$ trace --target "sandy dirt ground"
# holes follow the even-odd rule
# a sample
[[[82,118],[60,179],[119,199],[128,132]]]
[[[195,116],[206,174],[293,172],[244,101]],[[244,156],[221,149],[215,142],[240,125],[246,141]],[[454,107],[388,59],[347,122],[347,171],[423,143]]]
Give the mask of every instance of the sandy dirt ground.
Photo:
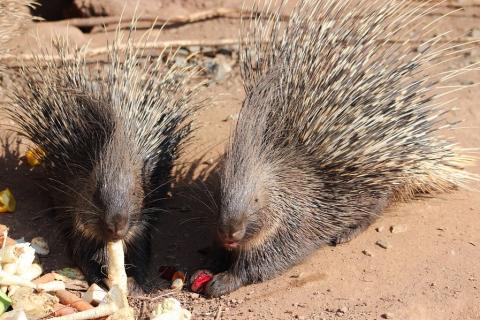
[[[337,247],[325,247],[312,254],[307,260],[271,281],[245,287],[223,298],[209,300],[188,292],[172,294],[184,303],[197,319],[410,319],[414,320],[467,319],[480,319],[480,193],[480,183],[473,183],[470,190],[460,190],[431,199],[424,199],[394,205],[373,225],[351,242]],[[213,192],[218,182],[215,167],[216,160],[220,157],[244,95],[235,51],[229,47],[213,52],[213,59],[222,54],[231,68],[223,74],[210,75],[209,85],[203,89],[202,96],[214,99],[194,119],[199,128],[194,139],[178,163],[192,169],[178,176],[170,198],[165,205],[170,212],[161,217],[154,239],[153,261],[150,274],[155,290],[147,297],[135,300],[143,319],[156,296],[170,294],[159,279],[158,266],[174,265],[189,272],[212,263],[202,249],[212,244],[213,210],[205,185]],[[25,237],[26,241],[37,235],[47,238],[52,248],[52,253],[41,261],[47,270],[71,266],[62,236],[58,234],[49,209],[54,205],[43,187],[45,175],[41,169],[30,170],[20,159],[26,146],[7,130],[12,124],[0,116],[2,145],[0,164],[0,188],[12,188],[18,202],[18,210],[12,214],[0,216],[0,223],[10,226],[14,237]],[[480,91],[478,86],[471,86],[456,95],[455,110],[450,114],[451,120],[465,120],[451,135],[464,147],[480,147]],[[452,29],[451,37],[463,41],[480,40],[480,3],[476,0],[459,0],[440,4],[442,11],[462,8],[438,24],[438,32]],[[238,36],[239,19],[219,18],[196,23],[165,28],[159,40],[205,40],[234,39]],[[241,8],[241,0],[178,0],[168,1],[142,0],[139,14],[165,17],[182,15],[218,7]],[[34,52],[50,38],[52,32],[67,35],[66,26],[59,21],[29,25],[22,35],[8,43],[13,53]],[[92,47],[103,46],[111,35],[96,29],[80,30],[70,26],[68,33],[72,43],[83,44],[89,42]],[[82,14],[119,15],[122,7],[115,1],[98,0]],[[453,69],[480,62],[480,43],[466,51],[462,59],[450,63],[449,68]],[[56,6],[43,15],[50,18],[79,17],[81,9],[77,8]],[[450,85],[480,84],[480,71],[475,71],[452,81]],[[6,103],[5,91],[16,87],[8,72],[1,82],[0,103]],[[400,225],[407,227],[403,233],[392,233],[389,228]],[[387,241],[392,247],[384,249],[375,244],[378,240]],[[30,39],[34,34],[40,35],[40,46]],[[125,14],[132,13],[134,4],[131,0]],[[480,166],[476,165],[471,171],[480,174]]]

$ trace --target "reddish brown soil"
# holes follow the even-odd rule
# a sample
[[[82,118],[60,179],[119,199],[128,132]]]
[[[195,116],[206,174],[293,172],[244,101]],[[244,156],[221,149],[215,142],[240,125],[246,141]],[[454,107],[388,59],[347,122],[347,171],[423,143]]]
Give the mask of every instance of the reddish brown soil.
[[[437,320],[444,319],[480,319],[480,197],[477,191],[460,190],[434,198],[394,205],[373,225],[351,242],[341,246],[320,249],[304,262],[272,281],[246,287],[222,299],[207,300],[185,292],[172,295],[182,300],[198,319],[381,319],[385,313],[393,319]],[[200,266],[209,264],[208,258],[198,251],[211,243],[212,214],[205,204],[211,205],[202,181],[213,187],[217,183],[214,166],[210,162],[220,156],[234,121],[228,117],[237,113],[244,93],[236,64],[231,73],[223,81],[211,83],[202,93],[205,97],[215,98],[213,102],[196,117],[195,122],[200,128],[179,164],[193,165],[195,174],[179,175],[172,193],[172,199],[166,205],[172,212],[162,217],[154,237],[154,247],[151,282],[159,285],[157,268],[161,265],[176,265],[190,272]],[[17,146],[15,135],[7,139],[6,129],[12,124],[0,118],[3,149],[0,161],[0,188],[8,187],[12,189],[18,202],[18,209],[14,214],[0,215],[0,223],[10,225],[14,237],[24,237],[28,240],[35,236],[47,237],[51,247],[51,254],[41,260],[47,270],[71,265],[63,241],[48,213],[52,203],[43,188],[43,173],[40,169],[32,170],[18,162],[24,151],[23,145]],[[458,130],[451,133],[462,146],[479,148],[480,144],[480,91],[477,86],[461,91],[456,102],[458,109],[450,115],[452,120],[465,120]],[[234,38],[238,35],[239,19],[223,18],[166,29],[159,39],[213,39]],[[140,13],[165,17],[218,7],[241,7],[241,0],[180,0],[170,1],[142,0]],[[472,29],[480,27],[480,3],[476,0],[459,0],[448,4],[462,5],[465,9],[446,19],[438,25],[439,30],[451,29],[458,39],[467,40]],[[77,30],[69,35],[79,44],[91,41],[92,46],[102,46],[110,35],[99,32],[84,34]],[[462,61],[447,66],[452,69],[480,61],[480,44],[468,51]],[[13,52],[27,52],[36,48],[27,36],[21,36],[10,43]],[[151,305],[154,297],[169,292],[158,288],[146,299],[134,300],[140,311],[143,305]],[[470,80],[480,84],[480,72],[476,71],[450,83],[456,86]],[[65,33],[65,29],[57,23],[48,22],[40,27]],[[389,231],[390,225],[407,225],[407,232],[394,234]],[[375,245],[376,240],[386,240],[393,246],[386,250]],[[41,32],[42,44],[51,32]],[[478,164],[470,171],[480,173]],[[480,190],[480,182],[470,188]],[[10,81],[3,81],[6,91]],[[363,250],[370,252],[371,256],[364,255]],[[4,95],[0,95],[0,101],[5,102]]]

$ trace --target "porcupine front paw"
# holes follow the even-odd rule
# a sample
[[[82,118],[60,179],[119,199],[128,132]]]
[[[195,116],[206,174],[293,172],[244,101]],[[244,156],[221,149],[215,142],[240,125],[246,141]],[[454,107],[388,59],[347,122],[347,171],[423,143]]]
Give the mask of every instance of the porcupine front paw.
[[[204,292],[207,297],[218,297],[227,294],[236,290],[242,286],[242,280],[237,276],[228,271],[217,274],[212,279],[207,285]]]

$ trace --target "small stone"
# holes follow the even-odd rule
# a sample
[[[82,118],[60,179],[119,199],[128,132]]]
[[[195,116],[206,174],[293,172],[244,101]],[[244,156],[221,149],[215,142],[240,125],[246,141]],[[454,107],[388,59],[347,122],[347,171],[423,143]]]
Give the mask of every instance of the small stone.
[[[392,313],[388,313],[388,312],[383,314],[380,316],[384,319],[393,319],[393,315]]]
[[[180,67],[186,67],[188,63],[186,57],[177,55],[178,56],[175,56],[174,60],[176,65]]]
[[[474,28],[469,32],[471,33],[469,33],[471,37],[476,38],[480,38],[480,28]]]
[[[422,53],[426,52],[429,48],[429,47],[428,43],[423,43],[419,45],[416,49],[416,50],[418,53]]]
[[[384,230],[384,226],[379,226],[374,229],[378,232],[383,232]]]
[[[464,86],[466,86],[473,85],[474,83],[474,81],[468,80],[460,80],[460,84]]]
[[[191,53],[196,53],[200,52],[201,48],[200,46],[189,46],[188,48]]]
[[[31,240],[31,245],[37,254],[42,255],[48,255],[50,251],[49,252],[49,247],[47,241],[42,237],[36,237]]]
[[[210,68],[214,75],[214,79],[217,81],[221,81],[222,80],[232,71],[232,67],[229,61],[226,57],[226,56],[218,54],[213,61],[213,63]]]
[[[371,252],[365,249],[365,250],[362,251],[363,254],[367,256],[372,257],[373,255]]]
[[[214,159],[212,158],[207,159],[205,162],[204,160],[204,164],[210,165],[214,164]]]
[[[403,224],[398,224],[400,225],[392,225],[390,228],[390,232],[395,234],[398,233],[402,233],[407,231],[408,229],[407,225]]]
[[[303,272],[300,272],[298,273],[293,274],[289,277],[294,278],[299,278],[303,277]]]
[[[347,313],[348,309],[346,306],[343,306],[336,311],[343,314]]]
[[[237,120],[239,116],[237,112],[236,114],[232,114],[227,117],[221,121],[225,122]]]
[[[185,56],[185,57],[189,55],[190,53],[189,49],[185,48],[181,48],[177,51],[176,55],[179,56]]]
[[[392,245],[388,242],[384,240],[379,240],[375,242],[375,244],[384,249],[388,249],[392,248]]]
[[[183,288],[184,284],[183,280],[180,278],[176,278],[178,279],[173,280],[171,285],[171,289],[179,291]]]
[[[208,46],[203,46],[201,49],[202,53],[206,56],[214,56],[217,51],[218,50],[214,47]]]
[[[197,299],[201,296],[197,293],[192,293],[191,296],[192,299]]]

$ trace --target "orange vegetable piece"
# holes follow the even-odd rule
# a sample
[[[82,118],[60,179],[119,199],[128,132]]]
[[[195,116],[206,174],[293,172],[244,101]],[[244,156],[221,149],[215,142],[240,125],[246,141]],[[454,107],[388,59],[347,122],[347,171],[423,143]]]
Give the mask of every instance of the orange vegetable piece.
[[[0,191],[0,213],[3,213],[14,212],[16,208],[16,201],[10,189],[7,188],[2,191]]]
[[[174,281],[177,279],[181,279],[184,283],[186,278],[186,277],[184,273],[181,271],[176,271],[173,275],[171,280]]]
[[[28,164],[32,167],[34,167],[40,165],[42,161],[45,156],[45,153],[43,149],[39,148],[34,148],[36,149],[30,149],[25,152],[25,157]]]

